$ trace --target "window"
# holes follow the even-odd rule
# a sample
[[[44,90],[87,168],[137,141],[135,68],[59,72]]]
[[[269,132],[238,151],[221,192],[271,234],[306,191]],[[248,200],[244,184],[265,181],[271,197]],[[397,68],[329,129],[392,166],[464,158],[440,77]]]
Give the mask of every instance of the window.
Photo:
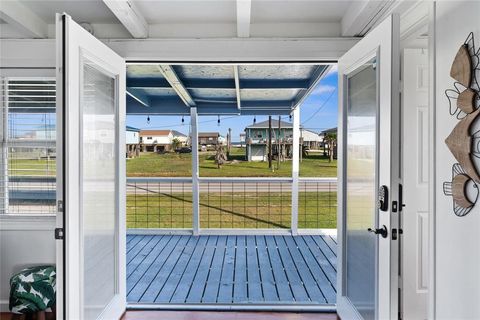
[[[3,132],[1,142],[2,168],[0,180],[2,184],[0,188],[0,197],[2,201],[0,212],[11,214],[55,214],[56,186],[56,139],[55,80],[50,78],[9,78],[2,81],[4,97],[2,108],[2,122]]]

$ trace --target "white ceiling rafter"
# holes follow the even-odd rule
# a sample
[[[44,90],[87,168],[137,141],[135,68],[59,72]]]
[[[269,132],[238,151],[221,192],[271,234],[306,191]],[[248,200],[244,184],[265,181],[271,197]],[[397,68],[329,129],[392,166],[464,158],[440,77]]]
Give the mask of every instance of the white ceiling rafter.
[[[237,37],[246,38],[250,37],[251,12],[251,0],[236,0],[237,26]]]
[[[353,1],[341,21],[342,36],[364,36],[374,24],[378,22],[388,8],[394,5],[394,1],[383,1],[370,0],[366,1]]]
[[[0,1],[0,18],[17,29],[24,34],[33,38],[47,38],[48,34],[48,25],[36,14],[25,5],[17,1]]]
[[[134,38],[147,38],[149,29],[148,24],[144,17],[132,0],[102,0],[105,4],[114,14]]]
[[[242,106],[241,105],[241,98],[240,85],[239,72],[238,65],[234,65],[233,67],[234,73],[235,86],[237,103],[237,109],[240,110]]]
[[[195,102],[186,88],[176,73],[172,66],[168,65],[158,65],[159,69],[163,76],[170,84],[174,90],[180,98],[187,106],[192,107],[196,106]]]

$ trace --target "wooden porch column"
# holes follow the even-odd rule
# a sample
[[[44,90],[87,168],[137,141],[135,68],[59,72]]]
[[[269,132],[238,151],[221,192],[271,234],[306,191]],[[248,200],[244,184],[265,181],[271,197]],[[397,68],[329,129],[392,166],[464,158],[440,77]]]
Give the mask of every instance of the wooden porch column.
[[[299,106],[293,110],[292,115],[293,124],[292,159],[292,189],[291,196],[292,194],[291,208],[292,212],[291,217],[291,229],[292,235],[298,235],[298,216],[299,178],[299,160],[300,150],[299,146],[300,140],[300,115]]]
[[[199,147],[198,140],[198,130],[197,107],[190,107],[191,127],[191,136],[192,158],[192,202],[193,224],[193,234],[198,235],[200,230],[199,203],[199,170],[198,147]]]

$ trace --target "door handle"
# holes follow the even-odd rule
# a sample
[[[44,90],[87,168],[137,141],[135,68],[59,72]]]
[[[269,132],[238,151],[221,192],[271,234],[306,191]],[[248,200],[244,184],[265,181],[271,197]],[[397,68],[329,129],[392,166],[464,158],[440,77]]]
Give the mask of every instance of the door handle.
[[[371,229],[373,228],[368,228],[367,231],[375,234],[378,235],[380,234],[383,238],[387,238],[388,234],[388,231],[386,226],[384,224],[382,228]]]

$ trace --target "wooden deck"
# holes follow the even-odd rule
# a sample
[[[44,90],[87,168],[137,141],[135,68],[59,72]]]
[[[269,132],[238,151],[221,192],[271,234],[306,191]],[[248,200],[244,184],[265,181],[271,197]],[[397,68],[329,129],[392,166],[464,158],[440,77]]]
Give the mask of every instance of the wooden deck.
[[[334,304],[336,300],[336,238],[332,236],[196,236],[179,235],[127,235],[127,303],[221,304]]]

